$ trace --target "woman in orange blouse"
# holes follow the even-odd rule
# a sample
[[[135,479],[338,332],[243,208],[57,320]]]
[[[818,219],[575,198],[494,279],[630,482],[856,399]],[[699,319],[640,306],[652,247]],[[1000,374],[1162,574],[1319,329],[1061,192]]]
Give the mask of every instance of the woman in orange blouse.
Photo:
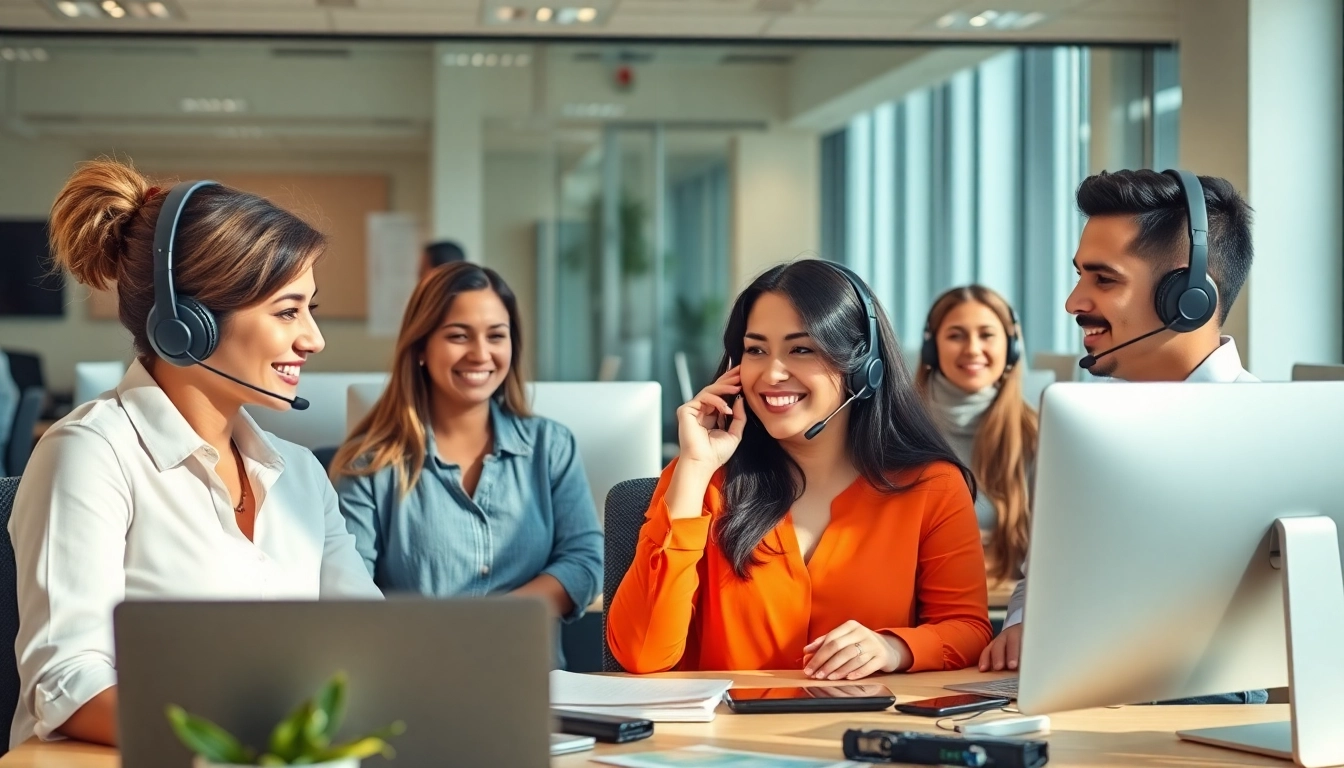
[[[608,611],[607,639],[614,656],[628,671],[802,669],[814,679],[856,679],[880,672],[958,669],[973,664],[990,638],[984,559],[967,470],[946,444],[916,393],[887,319],[859,278],[829,262],[806,259],[770,269],[738,296],[724,333],[726,353],[718,379],[678,410],[680,457],[663,472],[640,535],[635,557]],[[886,373],[869,377],[871,334]],[[815,426],[830,416],[829,424],[817,434]]]

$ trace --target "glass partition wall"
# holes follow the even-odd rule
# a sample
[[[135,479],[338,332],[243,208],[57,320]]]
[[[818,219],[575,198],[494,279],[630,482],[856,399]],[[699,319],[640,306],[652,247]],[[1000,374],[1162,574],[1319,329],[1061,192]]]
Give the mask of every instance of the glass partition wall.
[[[313,359],[312,370],[382,370],[388,362],[401,309],[414,283],[421,244],[442,238],[461,242],[470,259],[497,268],[513,286],[523,309],[527,375],[538,380],[658,380],[664,388],[666,441],[675,441],[674,407],[705,384],[720,356],[722,327],[730,300],[750,278],[772,264],[810,254],[847,262],[870,280],[907,346],[917,344],[931,296],[953,284],[981,280],[1017,303],[1029,351],[1075,352],[1078,334],[1061,306],[1075,279],[1070,261],[1081,224],[1071,196],[1081,178],[1101,168],[1174,165],[1180,101],[1175,51],[1148,47],[879,46],[365,41],[0,35],[0,46],[28,51],[27,59],[0,59],[0,220],[39,224],[77,161],[110,154],[161,177],[206,176],[271,195],[324,228],[333,243],[319,275],[327,350]],[[66,282],[61,315],[0,315],[0,336],[46,349],[49,390],[71,387],[74,361],[130,356],[129,337],[115,321],[115,304]],[[40,255],[0,242],[6,260],[41,259]]]

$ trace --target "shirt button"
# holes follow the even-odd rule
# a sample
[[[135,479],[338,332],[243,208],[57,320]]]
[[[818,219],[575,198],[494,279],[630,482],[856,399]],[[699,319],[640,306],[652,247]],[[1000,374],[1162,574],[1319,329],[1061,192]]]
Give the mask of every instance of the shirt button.
[[[482,566],[480,572],[482,576],[489,575],[490,571],[489,566]]]

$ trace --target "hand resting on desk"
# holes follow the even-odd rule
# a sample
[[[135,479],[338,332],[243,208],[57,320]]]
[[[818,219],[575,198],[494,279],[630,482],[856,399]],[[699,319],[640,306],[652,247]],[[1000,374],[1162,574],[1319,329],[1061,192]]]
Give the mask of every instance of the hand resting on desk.
[[[903,671],[913,665],[913,655],[907,644],[896,636],[878,633],[851,619],[804,647],[804,674],[815,679],[837,680],[842,679],[859,679],[879,672],[888,673]]]

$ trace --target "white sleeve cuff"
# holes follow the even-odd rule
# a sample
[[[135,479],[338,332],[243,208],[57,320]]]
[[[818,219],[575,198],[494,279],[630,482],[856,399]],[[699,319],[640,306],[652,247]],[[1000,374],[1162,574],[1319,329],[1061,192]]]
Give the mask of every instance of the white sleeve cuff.
[[[1023,609],[1018,609],[1011,612],[1006,618],[1003,624],[1004,629],[1023,623]]]
[[[34,702],[36,723],[34,727],[34,735],[45,741],[64,738],[54,732],[59,728],[77,711],[100,693],[117,684],[116,669],[101,660],[77,667],[55,679],[47,681],[39,681],[35,688]]]

